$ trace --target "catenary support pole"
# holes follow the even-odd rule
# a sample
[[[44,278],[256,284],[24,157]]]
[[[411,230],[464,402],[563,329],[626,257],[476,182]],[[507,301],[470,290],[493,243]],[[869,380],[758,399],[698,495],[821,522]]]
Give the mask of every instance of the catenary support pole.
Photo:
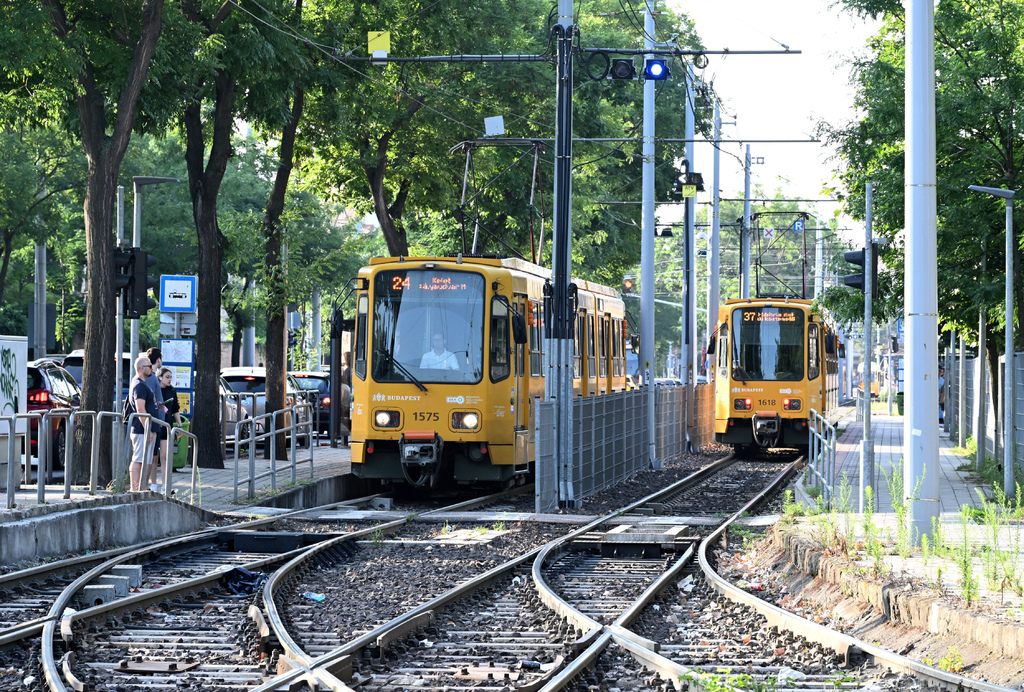
[[[741,227],[741,298],[746,299],[750,297],[751,267],[751,240],[750,235],[751,213],[750,209],[751,181],[751,160],[750,147],[748,143],[745,150],[744,177],[744,203]]]
[[[653,381],[655,368],[654,333],[655,310],[654,305],[655,292],[654,263],[655,192],[654,187],[655,163],[655,116],[656,84],[655,80],[645,80],[644,88],[642,164],[641,285],[641,321],[640,358],[647,401],[648,461],[652,468],[660,468],[661,464],[657,458],[655,439],[655,390]],[[645,4],[644,12],[645,30],[644,49],[653,49],[653,38],[655,31],[654,19],[650,4]],[[686,344],[682,344],[681,355],[685,352]]]
[[[865,213],[864,288],[864,321],[862,369],[863,395],[862,399],[863,413],[863,437],[861,443],[861,458],[859,500],[859,513],[865,513],[866,487],[874,485],[875,474],[873,448],[873,441],[871,437],[871,375],[873,351],[872,326],[873,317],[872,312],[873,275],[872,268],[874,249],[872,222],[873,222],[873,183],[866,184]],[[877,498],[878,489],[873,487],[873,498]],[[877,506],[876,500],[870,509],[874,510]]]
[[[905,172],[905,201],[906,257],[914,260],[905,264],[905,322],[906,344],[904,441],[904,499],[911,508],[910,536],[916,543],[924,535],[932,537],[933,523],[939,516],[937,365],[938,353],[935,131],[934,0],[908,0],[906,16],[905,130],[906,134]]]
[[[574,34],[572,0],[558,0],[558,22],[551,28],[555,38],[556,72],[555,161],[554,165],[552,277],[547,345],[548,365],[545,392],[546,399],[555,402],[555,456],[559,493],[559,506],[575,507],[576,495],[573,483],[572,452],[572,404],[573,386],[572,357],[573,301],[570,289],[572,228],[571,220],[572,116],[572,50]]]
[[[695,391],[699,347],[697,343],[696,294],[695,215],[696,217],[695,198],[686,198],[685,254],[686,290],[685,311],[686,315],[683,348],[686,371],[685,376],[686,400],[685,436],[688,453],[696,453],[698,449],[693,432]],[[685,146],[686,155],[690,171],[694,171],[695,95],[694,75],[690,63],[684,61],[685,68],[686,98],[685,136],[688,140]],[[651,27],[646,33],[652,37],[654,26],[652,17]]]
[[[720,286],[719,282],[720,264],[720,207],[721,203],[720,190],[720,144],[722,123],[720,103],[716,98],[714,106],[714,136],[715,142],[713,148],[713,175],[711,193],[711,236],[709,245],[708,262],[707,333],[709,342],[716,329],[719,310],[719,300]]]

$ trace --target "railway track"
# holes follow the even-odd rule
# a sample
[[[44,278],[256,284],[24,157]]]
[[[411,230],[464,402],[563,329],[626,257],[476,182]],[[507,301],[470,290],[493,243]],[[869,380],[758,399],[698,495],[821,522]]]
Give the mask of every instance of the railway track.
[[[737,464],[722,462],[594,522],[578,528],[538,527],[518,545],[498,526],[462,527],[468,539],[448,556],[437,534],[447,532],[410,517],[337,535],[322,532],[320,542],[283,553],[243,555],[235,564],[268,577],[262,588],[232,589],[226,576],[233,567],[215,550],[163,548],[163,555],[146,563],[147,588],[117,601],[71,612],[67,596],[90,577],[90,569],[60,594],[45,622],[38,650],[42,663],[37,681],[9,689],[116,689],[291,690],[308,689],[359,690],[455,689],[586,690],[613,682],[620,690],[789,686],[813,690],[906,687],[911,676],[918,687],[996,691],[1002,688],[950,675],[816,626],[760,600],[716,576],[713,549],[736,519],[772,498],[796,464],[776,474],[772,491]],[[693,488],[724,472],[731,514],[716,527],[690,532],[678,519],[703,491]],[[396,572],[385,574],[373,560],[386,553],[406,556]],[[345,623],[334,618],[358,597],[370,603]],[[380,594],[397,594],[386,604]]]

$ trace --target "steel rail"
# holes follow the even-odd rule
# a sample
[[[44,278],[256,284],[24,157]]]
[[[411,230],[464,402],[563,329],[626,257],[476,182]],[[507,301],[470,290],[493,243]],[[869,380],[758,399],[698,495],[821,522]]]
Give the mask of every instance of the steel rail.
[[[4,644],[42,633],[40,660],[43,671],[51,690],[65,692],[66,688],[60,678],[53,649],[53,640],[58,620],[68,625],[72,622],[131,609],[138,604],[188,594],[220,580],[224,573],[218,572],[134,595],[65,615],[71,601],[83,587],[115,566],[143,557],[151,553],[157,554],[185,550],[189,544],[198,545],[204,542],[213,542],[224,527],[214,527],[189,535],[146,543],[141,546],[113,550],[112,557],[85,572],[64,589],[55,601],[46,617],[27,623],[19,630],[6,632]],[[233,525],[232,529],[255,528],[287,518],[293,518],[312,511],[320,511],[367,499],[361,498],[315,508],[309,508]],[[309,549],[305,547],[244,565],[246,569],[255,569],[287,559]],[[36,571],[53,568],[53,564],[32,569]]]

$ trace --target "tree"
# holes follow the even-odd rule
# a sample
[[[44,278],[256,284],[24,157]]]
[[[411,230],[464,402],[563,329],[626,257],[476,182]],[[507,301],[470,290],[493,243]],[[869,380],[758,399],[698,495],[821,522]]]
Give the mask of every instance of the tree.
[[[449,153],[457,143],[480,137],[484,117],[503,114],[508,137],[548,139],[553,136],[554,72],[545,62],[465,63],[406,63],[377,67],[339,60],[343,80],[306,106],[311,127],[300,135],[318,154],[310,172],[337,199],[360,214],[375,213],[391,255],[450,254],[462,251],[460,218],[467,218],[470,236],[477,221],[484,227],[482,252],[510,254],[494,237],[529,256],[531,216],[536,230],[545,222],[550,249],[552,158],[547,145],[539,165],[540,181],[531,207],[532,153],[523,164],[513,165],[530,147],[477,147],[472,160],[470,188],[481,189],[487,181],[496,180],[470,204],[462,205],[464,152]],[[638,260],[640,209],[609,203],[640,199],[642,92],[641,83],[604,80],[609,55],[580,53],[575,70],[575,158],[573,176],[573,270],[601,282],[614,283]],[[391,34],[391,55],[404,57],[451,54],[542,54],[549,49],[549,6],[530,1],[467,6],[406,3],[359,4],[351,19],[349,43],[393,23],[393,15],[415,17],[415,30],[400,25]],[[638,36],[617,4],[603,0],[591,5],[579,20],[582,46],[636,48]],[[677,63],[677,78],[659,86],[657,128],[668,138],[683,130],[684,94],[681,65]],[[666,197],[676,174],[672,162],[682,155],[681,143],[658,144],[658,187]],[[678,32],[680,46],[700,45],[691,24],[670,11],[658,17],[660,40]],[[585,138],[625,138],[634,138],[629,143],[583,142]],[[614,9],[615,16],[600,13]]]
[[[986,5],[954,0],[937,4],[935,16],[937,190],[938,296],[940,326],[976,337],[979,309],[988,323],[987,353],[991,372],[998,381],[997,362],[1004,326],[998,317],[1003,294],[1003,205],[987,196],[967,192],[969,184],[1020,188],[1022,139],[1018,105],[1024,92],[1024,4],[1015,2]],[[847,212],[862,218],[864,182],[874,181],[874,221],[877,235],[895,239],[882,256],[902,279],[903,256],[904,86],[904,14],[900,3],[875,0],[848,0],[842,4],[853,11],[884,17],[883,27],[869,45],[871,55],[855,64],[858,103],[865,117],[826,133],[839,147],[843,168],[841,180],[848,193]],[[1020,233],[1014,228],[1013,274],[1020,274]],[[1024,307],[1024,293],[1018,285],[1013,298],[1019,315]],[[893,287],[901,297],[902,285]],[[996,381],[992,394],[1001,389]]]
[[[109,278],[113,273],[113,246],[111,234],[117,174],[137,119],[140,99],[162,27],[163,0],[146,0],[130,7],[105,0],[40,0],[36,3],[7,3],[2,7],[3,31],[8,34],[6,44],[23,52],[3,64],[3,80],[7,87],[2,105],[8,117],[15,113],[32,122],[58,123],[78,129],[88,166],[84,204],[88,282],[83,407],[92,410],[110,410],[114,378],[114,290]],[[78,429],[76,454],[70,471],[74,483],[86,482],[89,472],[87,463],[92,430],[86,425]],[[109,456],[98,459],[100,480],[104,483],[111,477]]]

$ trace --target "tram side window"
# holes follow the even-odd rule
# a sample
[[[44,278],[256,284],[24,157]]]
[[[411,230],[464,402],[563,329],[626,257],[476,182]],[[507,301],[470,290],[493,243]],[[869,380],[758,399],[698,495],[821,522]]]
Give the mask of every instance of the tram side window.
[[[723,378],[728,378],[729,331],[729,327],[727,323],[722,323],[719,328],[719,336],[717,348],[719,372],[719,376]]]
[[[531,376],[540,377],[542,368],[541,357],[542,348],[541,327],[542,315],[537,301],[530,301],[529,328],[530,352],[530,368]]]
[[[515,353],[515,368],[517,377],[525,374],[525,354],[526,344],[515,343],[513,346]],[[525,303],[521,300],[515,303],[515,308],[520,315],[526,315]]]
[[[596,360],[595,337],[595,332],[594,315],[589,315],[587,319],[588,325],[587,339],[588,349],[588,378],[593,379],[596,377]]]
[[[599,341],[600,377],[606,377],[608,372],[607,366],[608,352],[606,337],[608,329],[607,326],[610,321],[607,317],[599,319]]]
[[[819,335],[819,329],[816,323],[808,324],[808,378],[813,379],[817,378],[820,372],[820,358]]]
[[[509,333],[509,318],[508,309],[503,302],[492,298],[491,309],[490,334],[490,376],[492,383],[508,378],[510,374],[510,367],[509,348],[510,344]]]
[[[620,348],[620,341],[621,325],[620,321],[612,318],[611,325],[612,362],[613,368],[612,373],[614,377],[622,376],[620,358],[621,353]]]
[[[354,355],[354,372],[361,379],[366,379],[366,355],[368,300],[368,296],[364,293],[359,296],[357,304],[357,313]]]
[[[585,323],[584,316],[581,312],[577,317],[576,326],[573,342],[573,360],[574,378],[580,378],[582,370],[581,364],[582,352],[581,342],[585,331]]]

